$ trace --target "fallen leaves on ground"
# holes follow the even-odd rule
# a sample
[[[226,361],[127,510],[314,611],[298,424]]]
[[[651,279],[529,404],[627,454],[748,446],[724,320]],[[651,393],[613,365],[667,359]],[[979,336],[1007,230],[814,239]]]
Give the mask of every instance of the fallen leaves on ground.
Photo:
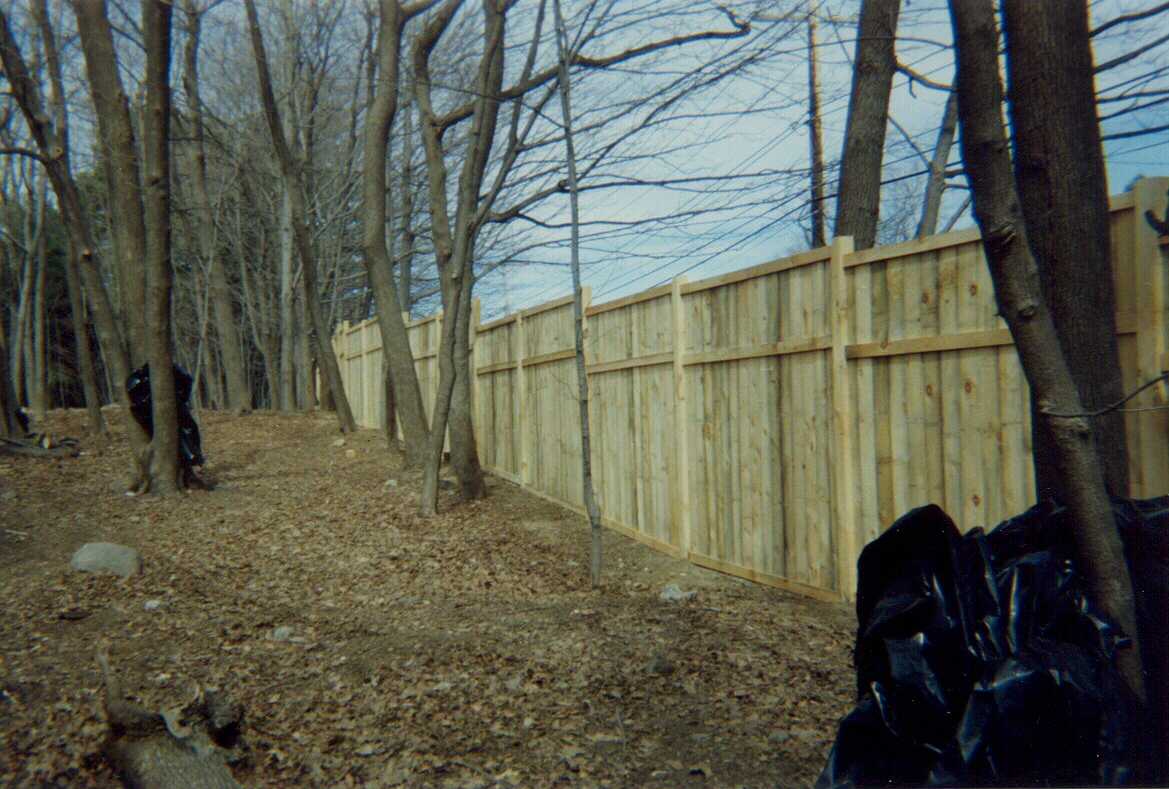
[[[0,471],[0,782],[22,785],[116,786],[99,752],[105,732],[96,649],[105,643],[123,684],[151,709],[178,708],[202,688],[219,687],[244,705],[251,762],[236,775],[247,786],[787,786],[813,783],[852,695],[852,617],[847,607],[816,602],[705,571],[607,532],[603,589],[589,590],[588,531],[582,519],[492,478],[489,499],[463,504],[451,489],[441,492],[439,517],[426,520],[415,515],[418,481],[372,430],[338,442],[330,415],[202,415],[211,489],[170,497],[124,497],[118,487],[129,465],[113,408],[114,439],[107,445],[86,438],[79,458],[2,458]],[[85,541],[129,544],[143,553],[144,573],[126,580],[69,571],[69,556]],[[83,412],[57,412],[49,425],[54,435],[80,435]],[[694,600],[670,604],[657,595],[668,582],[700,592]]]

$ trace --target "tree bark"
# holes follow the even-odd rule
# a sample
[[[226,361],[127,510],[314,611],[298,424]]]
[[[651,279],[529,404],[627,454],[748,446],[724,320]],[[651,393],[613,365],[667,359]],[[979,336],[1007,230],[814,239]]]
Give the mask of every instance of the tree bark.
[[[930,164],[926,191],[923,201],[923,209],[916,235],[919,239],[936,233],[942,197],[945,190],[945,172],[953,144],[958,119],[957,100],[956,92],[951,91],[946,103],[942,120]]]
[[[817,66],[816,37],[816,18],[809,13],[807,20],[808,98],[808,124],[810,155],[811,221],[811,247],[818,248],[826,245],[824,205],[824,171]]]
[[[101,160],[110,198],[110,224],[118,260],[118,279],[123,309],[130,364],[136,368],[147,360],[145,313],[146,306],[145,279],[142,275],[143,262],[147,259],[147,232],[145,223],[138,150],[128,100],[119,75],[116,52],[104,0],[70,0],[76,16],[92,99],[94,103],[102,154]],[[118,384],[125,387],[124,375]]]
[[[1110,225],[1107,183],[1097,114],[1087,6],[1083,3],[1037,3],[1026,0],[1006,0],[1003,5],[1015,173],[1032,251],[1039,268],[1040,284],[1080,397],[1087,410],[1095,410],[1124,397],[1115,324],[1115,297],[1110,252]],[[1128,496],[1128,456],[1123,413],[1113,412],[1092,421],[1095,442],[1109,491],[1116,496]],[[1033,451],[1038,499],[1064,498],[1065,481],[1059,474],[1055,441],[1041,419],[1033,419]]]
[[[213,214],[207,186],[203,112],[199,89],[198,64],[202,13],[193,0],[183,0],[187,23],[183,83],[191,115],[192,178],[198,229],[197,236],[200,253],[208,266],[211,296],[216,318],[215,333],[218,338],[227,384],[227,407],[235,414],[249,413],[252,407],[251,394],[246,378],[237,318],[234,311],[230,288],[222,258],[216,249]]]
[[[426,415],[408,336],[402,314],[409,307],[408,298],[404,305],[394,284],[393,267],[386,244],[386,170],[388,141],[398,103],[399,65],[402,30],[408,18],[434,3],[416,3],[404,9],[397,0],[381,0],[377,50],[378,76],[375,93],[368,112],[363,133],[362,206],[362,239],[363,259],[378,306],[378,325],[402,429],[407,463],[418,466],[425,460],[429,437]]]
[[[90,433],[96,435],[107,435],[107,429],[104,416],[101,410],[101,399],[89,337],[87,317],[79,279],[76,252],[71,241],[68,242],[67,259],[65,263],[66,282],[72,318],[74,341]]]
[[[1055,457],[1061,475],[1081,572],[1085,575],[1093,600],[1132,642],[1117,654],[1118,666],[1127,684],[1141,700],[1145,696],[1132,587],[1120,537],[1116,528],[1090,424],[1084,416],[1061,416],[1085,411],[1063,351],[1053,316],[1045,301],[1012,169],[1010,152],[1001,121],[1002,93],[998,62],[998,35],[993,0],[950,0],[956,50],[961,142],[964,164],[973,191],[975,216],[980,227],[1000,313],[1008,324],[1041,418],[1054,441]]]
[[[36,273],[34,285],[34,296],[30,320],[31,335],[29,346],[31,352],[29,369],[27,373],[29,405],[37,425],[43,425],[49,408],[47,382],[45,290],[46,272],[48,266],[45,186],[42,178],[41,187],[38,191],[36,208],[40,230],[37,235],[36,252]]]
[[[146,324],[153,422],[151,470],[151,489],[163,495],[178,491],[184,485],[180,475],[177,405],[171,335],[171,309],[172,287],[170,195],[170,119],[171,115],[170,60],[172,6],[170,0],[142,0],[142,21],[146,50],[146,107],[144,129],[144,161],[145,177],[144,204],[147,235],[146,277],[147,283]]]
[[[560,0],[554,0],[557,42],[560,65],[559,88],[565,137],[571,216],[571,264],[573,291],[574,341],[581,439],[582,492],[591,532],[590,577],[593,589],[600,587],[602,567],[602,529],[600,509],[596,500],[591,467],[591,439],[589,415],[589,394],[584,345],[583,311],[579,248],[579,199],[570,96],[568,34],[561,11]],[[814,92],[814,66],[812,66],[810,81]],[[809,17],[809,41],[812,41],[812,23]]]
[[[858,29],[858,38],[839,180],[834,235],[852,236],[856,250],[871,248],[875,243],[880,209],[880,185],[890,91],[896,67],[895,40],[901,0],[863,0]]]
[[[280,294],[279,311],[280,331],[279,409],[290,412],[296,409],[295,384],[295,364],[296,328],[294,274],[294,248],[293,239],[291,201],[286,187],[281,197]]]
[[[342,432],[353,432],[357,427],[342,385],[339,367],[331,346],[330,335],[322,314],[319,302],[315,260],[307,223],[308,213],[300,177],[282,128],[273,90],[254,0],[245,0],[248,23],[257,68],[262,104],[291,208],[294,241],[302,266],[302,290],[306,301],[316,355],[335,403],[339,426]]]

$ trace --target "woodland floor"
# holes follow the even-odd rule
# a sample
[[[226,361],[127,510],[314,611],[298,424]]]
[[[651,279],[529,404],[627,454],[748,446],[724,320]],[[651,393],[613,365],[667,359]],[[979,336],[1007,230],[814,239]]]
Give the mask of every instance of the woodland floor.
[[[590,592],[587,576],[588,529],[580,518],[492,477],[490,498],[466,505],[444,490],[439,518],[424,521],[414,514],[418,478],[403,474],[375,431],[361,431],[336,447],[336,423],[329,415],[202,415],[205,474],[217,487],[168,498],[121,496],[128,463],[117,410],[108,411],[114,441],[104,448],[85,438],[78,459],[0,457],[0,785],[118,785],[99,753],[105,730],[96,650],[104,642],[125,688],[151,709],[181,706],[202,686],[219,686],[244,705],[251,764],[235,772],[245,786],[795,786],[811,784],[824,764],[838,720],[852,704],[854,681],[849,657],[855,620],[847,606],[821,603],[692,567],[618,535],[605,533],[605,587]],[[145,572],[128,580],[69,571],[70,554],[85,541],[115,541],[141,550]],[[54,435],[82,436],[84,412],[54,412],[48,427]],[[693,601],[669,604],[658,597],[667,582],[699,591]],[[292,641],[274,640],[276,627],[291,627]]]

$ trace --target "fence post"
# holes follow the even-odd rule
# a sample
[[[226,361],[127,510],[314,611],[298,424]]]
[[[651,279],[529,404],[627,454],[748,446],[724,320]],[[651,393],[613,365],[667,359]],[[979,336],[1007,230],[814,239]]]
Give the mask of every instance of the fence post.
[[[1166,215],[1165,202],[1169,178],[1140,178],[1133,187],[1133,261],[1137,286],[1136,328],[1137,366],[1135,382],[1142,383],[1158,376],[1169,363],[1166,358],[1165,328],[1166,296],[1163,277],[1164,259],[1157,234],[1145,219],[1145,212],[1151,210],[1158,219]],[[1165,448],[1169,440],[1169,412],[1153,411],[1138,416],[1142,427],[1137,462],[1130,465],[1139,470],[1130,484],[1130,495],[1148,497],[1161,494],[1169,483],[1169,455]],[[1131,405],[1137,407],[1160,406],[1166,405],[1168,385],[1162,382],[1143,395]]]
[[[522,485],[528,486],[531,480],[528,453],[527,428],[528,422],[525,377],[523,363],[525,344],[523,321],[523,310],[517,312],[515,325],[516,361],[516,396],[518,415],[518,452],[519,478]]]
[[[849,313],[847,283],[844,265],[845,257],[853,252],[853,238],[845,236],[832,239],[830,260],[831,300],[831,357],[833,453],[832,491],[833,521],[837,554],[837,589],[843,599],[851,600],[855,598],[857,550],[856,542],[857,526],[853,460],[853,405],[849,387],[846,348],[849,337]]]
[[[670,468],[670,486],[673,492],[674,506],[675,530],[678,536],[681,557],[687,560],[692,546],[691,531],[691,504],[688,480],[689,463],[687,417],[686,380],[684,362],[685,340],[686,336],[684,306],[682,287],[687,280],[683,274],[672,280],[671,293],[673,336],[674,419],[675,459]]]

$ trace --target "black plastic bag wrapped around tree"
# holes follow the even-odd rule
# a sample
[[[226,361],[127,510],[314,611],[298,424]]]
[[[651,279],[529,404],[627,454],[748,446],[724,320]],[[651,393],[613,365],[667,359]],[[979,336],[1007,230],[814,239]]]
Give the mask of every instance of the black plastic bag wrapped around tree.
[[[179,434],[179,459],[181,467],[188,468],[204,465],[199,429],[190,411],[188,403],[194,380],[181,366],[174,364],[174,374]],[[131,404],[131,413],[149,437],[153,437],[153,420],[149,365],[144,365],[132,373],[127,380],[126,385]]]
[[[1148,697],[1148,723],[1130,718],[1136,707],[1114,664],[1114,651],[1127,645],[1088,601],[1083,578],[1075,570],[1071,534],[1064,509],[1042,504],[999,525],[989,535],[976,528],[963,536],[943,510],[933,505],[910,511],[862,551],[858,568],[857,706],[840,724],[836,741],[816,787],[887,785],[1112,785],[1169,780],[1169,699],[1166,692],[1169,628],[1169,497],[1139,502],[1113,501],[1133,580]]]

